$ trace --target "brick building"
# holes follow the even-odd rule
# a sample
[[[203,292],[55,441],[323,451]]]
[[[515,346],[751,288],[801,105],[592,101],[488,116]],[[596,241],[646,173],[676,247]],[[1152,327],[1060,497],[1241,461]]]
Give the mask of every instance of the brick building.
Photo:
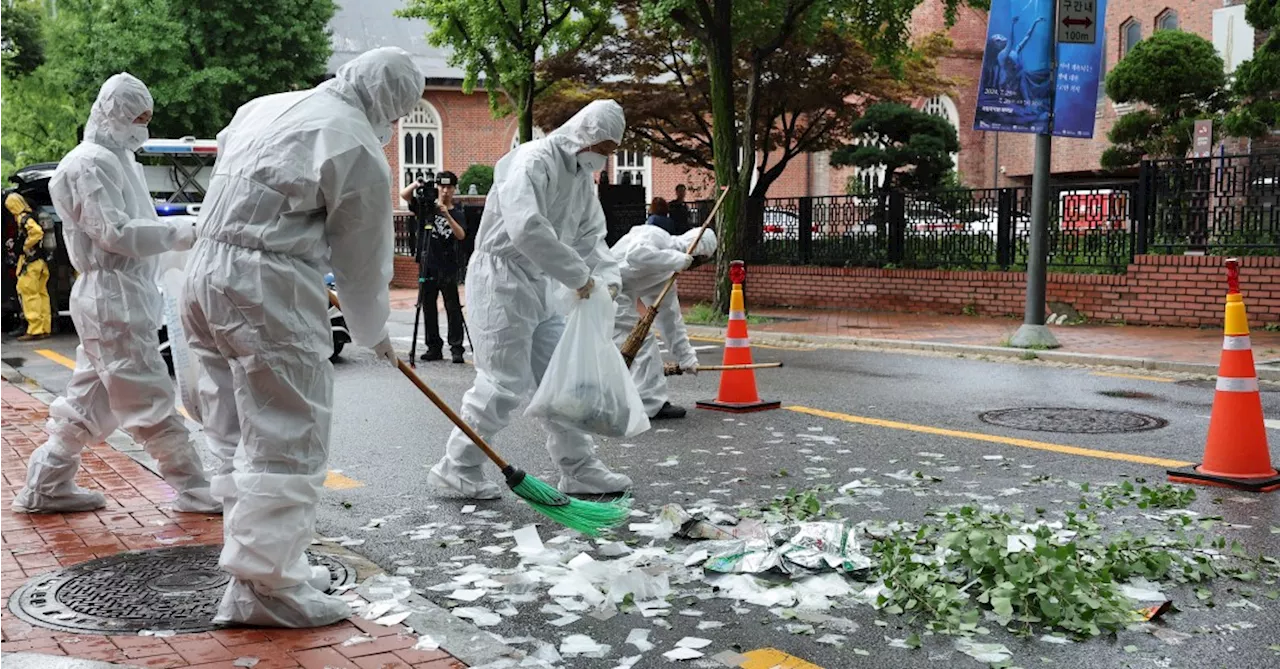
[[[397,45],[413,53],[427,79],[427,96],[412,115],[400,121],[387,151],[398,189],[420,172],[450,170],[460,175],[472,164],[492,165],[516,144],[517,130],[515,117],[493,119],[483,89],[468,95],[461,91],[463,72],[447,64],[448,51],[426,44],[426,22],[396,18],[392,13],[402,5],[401,0],[366,0],[343,3],[332,21],[334,53],[329,65],[331,71],[361,52],[378,46]],[[956,83],[948,93],[915,102],[918,107],[948,119],[958,129],[961,149],[955,160],[963,182],[974,187],[1029,184],[1033,156],[1031,135],[973,131],[974,108],[987,24],[986,12],[962,7],[956,24],[948,31],[954,49],[939,62],[942,72]],[[1103,69],[1111,68],[1133,45],[1157,29],[1189,30],[1214,41],[1229,71],[1253,54],[1255,31],[1245,22],[1243,0],[1110,0],[1102,34],[1106,44]],[[693,200],[711,193],[711,174],[668,164],[639,152],[623,151],[609,160],[609,182],[644,184],[647,197],[672,197],[676,184],[687,183]],[[832,167],[826,152],[797,157],[770,190],[770,197],[841,195],[851,177],[871,185],[881,177],[874,172]],[[1054,139],[1053,171],[1059,179],[1095,179],[1101,175],[1099,161],[1110,126],[1125,111],[1100,94],[1094,139]],[[912,30],[917,37],[945,28],[941,0],[925,0],[913,15]],[[1228,146],[1228,152],[1247,150],[1247,142]]]
[[[1245,0],[1110,0],[1100,36],[1104,43],[1103,70],[1108,72],[1140,41],[1156,31],[1174,29],[1192,32],[1212,41],[1223,59],[1228,73],[1252,56],[1256,41],[1261,38],[1244,19]],[[960,171],[965,182],[974,186],[1029,185],[1033,166],[1033,136],[1008,133],[985,133],[971,130],[985,27],[985,16],[973,26],[966,15],[951,33],[956,48],[952,58],[944,65],[944,71],[958,80],[955,94],[960,101],[962,122]],[[1100,169],[1100,155],[1108,145],[1107,134],[1117,118],[1131,110],[1129,106],[1116,104],[1107,98],[1100,82],[1094,136],[1091,140],[1060,138],[1053,139],[1052,171],[1058,180],[1095,180],[1108,175]],[[1225,140],[1227,154],[1248,152],[1251,144],[1246,140]]]

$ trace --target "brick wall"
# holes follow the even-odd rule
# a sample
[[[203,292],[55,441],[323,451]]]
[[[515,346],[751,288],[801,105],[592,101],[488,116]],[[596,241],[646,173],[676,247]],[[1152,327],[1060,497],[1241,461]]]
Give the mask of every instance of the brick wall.
[[[746,288],[749,303],[755,305],[954,314],[963,313],[966,306],[985,316],[1022,316],[1025,296],[1025,274],[1012,272],[967,272],[922,270],[762,266],[749,267]],[[1047,293],[1048,302],[1065,302],[1090,319],[1149,325],[1221,327],[1225,278],[1221,258],[1196,256],[1139,256],[1124,275],[1049,274]],[[1280,257],[1242,258],[1241,287],[1253,325],[1280,322]],[[680,290],[687,303],[711,298],[713,287],[713,268],[704,266],[681,278]]]

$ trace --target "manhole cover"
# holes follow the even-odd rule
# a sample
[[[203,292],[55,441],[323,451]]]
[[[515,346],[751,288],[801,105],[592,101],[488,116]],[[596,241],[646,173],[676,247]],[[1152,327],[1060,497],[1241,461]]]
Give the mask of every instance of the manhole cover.
[[[77,633],[134,633],[146,629],[162,629],[188,633],[216,629],[212,621],[229,576],[217,568],[221,545],[204,545],[128,552],[79,564],[69,568],[40,575],[27,582],[10,597],[9,609],[20,618],[34,625]],[[308,553],[311,562],[329,568],[334,588],[352,582],[357,577],[354,569],[327,555]]]
[[[1164,427],[1168,424],[1164,419],[1132,412],[1071,408],[1014,408],[991,411],[980,414],[978,418],[987,423],[1022,430],[1068,433],[1112,433],[1146,431]]]

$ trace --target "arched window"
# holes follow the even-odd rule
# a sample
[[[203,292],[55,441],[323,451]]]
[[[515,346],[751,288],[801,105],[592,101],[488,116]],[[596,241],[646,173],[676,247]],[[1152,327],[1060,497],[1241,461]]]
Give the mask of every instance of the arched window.
[[[1142,39],[1142,30],[1140,22],[1132,18],[1128,18],[1121,26],[1120,32],[1121,36],[1121,56],[1122,58],[1130,52]]]
[[[424,177],[428,174],[434,175],[442,170],[442,134],[439,116],[434,107],[428,101],[420,100],[410,114],[402,119],[400,125],[401,135],[400,158],[400,188],[414,182],[420,176]]]
[[[649,155],[640,151],[620,150],[614,156],[614,166],[612,183],[618,185],[642,185],[645,189],[645,202],[649,201],[652,188],[651,169],[651,161]]]
[[[948,96],[944,94],[935,96],[927,100],[921,109],[926,113],[948,120],[952,127],[958,130],[959,126],[959,113],[954,101]],[[958,165],[958,154],[951,154],[952,168],[956,169]]]
[[[545,138],[545,133],[541,128],[534,126],[532,130],[532,140],[537,140]],[[509,149],[509,150],[513,150],[520,144],[518,127],[516,131],[513,135]]]
[[[1180,27],[1178,13],[1172,9],[1167,9],[1159,15],[1156,20],[1156,30],[1178,30]]]

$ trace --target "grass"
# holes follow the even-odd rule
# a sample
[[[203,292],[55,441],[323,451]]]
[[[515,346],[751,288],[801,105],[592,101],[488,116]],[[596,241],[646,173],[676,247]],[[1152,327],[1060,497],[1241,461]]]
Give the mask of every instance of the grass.
[[[693,325],[714,326],[718,327],[726,325],[728,321],[728,316],[713,309],[712,305],[707,303],[698,303],[691,307],[684,317],[685,322]],[[747,321],[749,325],[760,325],[774,322],[770,318],[748,314]]]

